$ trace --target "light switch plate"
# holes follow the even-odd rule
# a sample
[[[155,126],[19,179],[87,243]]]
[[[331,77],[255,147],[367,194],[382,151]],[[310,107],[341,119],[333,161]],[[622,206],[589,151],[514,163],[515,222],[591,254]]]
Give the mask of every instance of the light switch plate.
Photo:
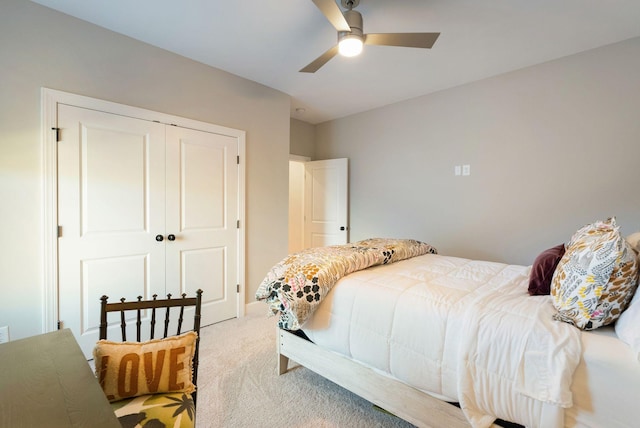
[[[463,176],[467,176],[470,175],[470,165],[467,164],[462,166],[462,174]]]

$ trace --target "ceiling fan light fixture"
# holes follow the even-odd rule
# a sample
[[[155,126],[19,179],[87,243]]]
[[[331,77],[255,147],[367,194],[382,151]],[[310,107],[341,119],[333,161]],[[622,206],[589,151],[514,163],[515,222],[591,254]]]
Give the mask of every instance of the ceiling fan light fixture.
[[[360,13],[352,9],[353,5],[358,3],[354,2],[345,1],[350,9],[343,13],[344,19],[349,24],[350,31],[338,31],[338,51],[342,56],[349,57],[357,56],[362,52],[364,43],[363,24],[362,17]]]
[[[349,57],[357,56],[362,52],[363,48],[363,38],[356,35],[351,34],[344,37],[339,41],[338,48],[339,52],[342,56]]]

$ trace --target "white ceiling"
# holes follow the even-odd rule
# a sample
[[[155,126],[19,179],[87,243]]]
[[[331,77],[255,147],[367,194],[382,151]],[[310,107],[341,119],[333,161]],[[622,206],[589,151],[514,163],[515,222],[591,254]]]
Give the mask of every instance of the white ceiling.
[[[38,3],[131,37],[279,90],[292,96],[291,116],[310,123],[317,123],[345,116],[623,40],[640,36],[640,0],[362,0],[356,9],[364,16],[364,33],[403,32],[440,32],[441,35],[431,50],[393,47],[366,46],[363,54],[355,58],[335,57],[314,74],[297,72],[336,43],[336,31],[310,0],[34,0]]]

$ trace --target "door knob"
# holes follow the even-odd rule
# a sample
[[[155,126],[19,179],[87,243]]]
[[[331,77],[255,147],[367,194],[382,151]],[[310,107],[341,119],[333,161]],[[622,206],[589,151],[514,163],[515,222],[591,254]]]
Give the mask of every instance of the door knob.
[[[171,241],[175,241],[176,238],[174,234],[169,234],[167,237],[168,240]]]
[[[159,242],[163,241],[164,239],[163,235],[158,234],[157,236],[156,234],[155,240]]]
[[[340,226],[340,231],[344,231],[345,229],[345,228],[343,225],[341,228]]]

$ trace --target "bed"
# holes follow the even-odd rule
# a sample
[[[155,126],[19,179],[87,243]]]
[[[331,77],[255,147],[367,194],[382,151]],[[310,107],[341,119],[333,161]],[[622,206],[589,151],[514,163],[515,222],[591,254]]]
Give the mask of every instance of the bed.
[[[619,339],[614,323],[589,330],[561,320],[556,294],[529,295],[533,266],[520,266],[441,255],[430,245],[414,240],[371,239],[352,244],[305,251],[287,257],[270,271],[259,288],[256,297],[269,303],[270,313],[280,315],[278,340],[279,372],[284,374],[291,359],[417,426],[452,427],[489,427],[497,419],[532,427],[631,427],[636,421],[635,403],[640,395],[640,366],[637,349]],[[626,256],[633,256],[632,285],[621,305],[627,307],[637,286],[637,254],[621,243]],[[563,276],[571,278],[571,270],[564,266]],[[566,248],[575,248],[574,235]],[[640,308],[640,297],[631,302]]]

